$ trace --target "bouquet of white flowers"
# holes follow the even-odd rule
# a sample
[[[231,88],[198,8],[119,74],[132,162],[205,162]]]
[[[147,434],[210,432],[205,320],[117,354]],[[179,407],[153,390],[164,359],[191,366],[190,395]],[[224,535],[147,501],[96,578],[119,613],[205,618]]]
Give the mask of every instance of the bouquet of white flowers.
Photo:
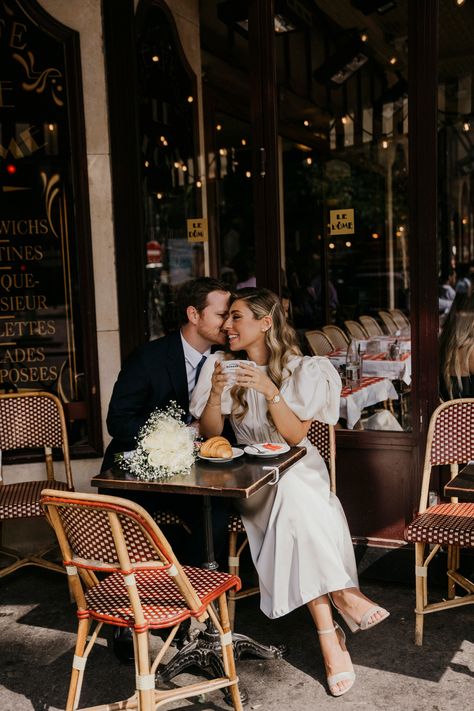
[[[135,475],[139,479],[145,481],[157,481],[166,479],[174,475],[187,471],[193,465],[198,449],[195,440],[195,431],[184,423],[181,417],[185,412],[172,400],[165,410],[158,409],[153,412],[146,423],[141,429],[137,438],[137,447],[128,458],[122,456],[120,460],[122,465]]]

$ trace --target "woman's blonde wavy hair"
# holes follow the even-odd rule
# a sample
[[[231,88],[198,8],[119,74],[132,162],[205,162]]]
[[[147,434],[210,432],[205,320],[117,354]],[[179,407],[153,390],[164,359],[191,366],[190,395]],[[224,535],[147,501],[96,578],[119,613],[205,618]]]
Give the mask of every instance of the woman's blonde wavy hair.
[[[260,320],[267,316],[271,316],[272,322],[270,327],[265,333],[265,341],[269,351],[268,375],[277,388],[281,388],[283,382],[290,374],[286,367],[291,357],[301,355],[295,330],[288,323],[279,296],[267,289],[251,289],[247,288],[236,292],[231,296],[230,305],[237,301],[244,301],[254,316],[256,320]],[[245,416],[248,410],[248,405],[246,397],[246,388],[235,386],[231,391],[234,401],[233,413],[237,420],[241,421]],[[239,354],[233,353],[230,358],[246,358],[246,353]]]

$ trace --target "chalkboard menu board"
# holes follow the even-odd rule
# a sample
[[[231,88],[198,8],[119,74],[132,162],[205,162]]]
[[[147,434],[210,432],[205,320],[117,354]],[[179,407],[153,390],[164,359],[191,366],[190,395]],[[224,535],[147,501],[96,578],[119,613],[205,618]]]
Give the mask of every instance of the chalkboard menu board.
[[[0,389],[48,389],[61,397],[70,416],[72,444],[83,450],[100,448],[100,431],[95,430],[98,425],[98,398],[93,287],[90,253],[86,163],[82,119],[82,97],[77,34],[55,22],[34,2],[19,0],[2,0],[0,7]]]

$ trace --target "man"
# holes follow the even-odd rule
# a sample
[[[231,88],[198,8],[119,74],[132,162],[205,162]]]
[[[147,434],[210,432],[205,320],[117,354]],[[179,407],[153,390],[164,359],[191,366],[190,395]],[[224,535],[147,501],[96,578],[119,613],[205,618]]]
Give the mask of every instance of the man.
[[[187,422],[189,418],[189,402],[205,358],[210,354],[212,345],[225,345],[225,336],[222,326],[227,317],[229,293],[219,281],[203,276],[185,283],[179,290],[177,302],[180,331],[141,345],[125,363],[114,386],[107,417],[108,430],[113,439],[106,450],[101,471],[112,467],[116,453],[134,450],[139,431],[154,410],[164,408],[173,400],[185,411]],[[184,534],[183,530],[170,532],[172,545],[186,564],[199,565],[204,558],[200,502],[197,497],[165,494],[160,496],[108,490],[104,492],[132,498],[151,511],[159,509],[169,510],[179,514],[193,530],[193,535]],[[214,501],[213,522],[217,549],[226,542],[228,509],[224,501]],[[128,663],[133,662],[133,646],[130,630],[118,628],[114,635],[114,652],[121,661]]]

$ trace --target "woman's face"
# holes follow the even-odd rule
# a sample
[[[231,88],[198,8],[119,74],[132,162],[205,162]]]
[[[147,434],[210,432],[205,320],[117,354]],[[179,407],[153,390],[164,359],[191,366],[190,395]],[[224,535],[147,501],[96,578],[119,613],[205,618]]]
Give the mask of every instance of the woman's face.
[[[266,327],[263,319],[258,321],[244,300],[236,300],[231,306],[229,310],[229,315],[223,326],[228,338],[230,350],[233,351],[246,350],[253,346],[264,342],[265,338],[264,330]]]

